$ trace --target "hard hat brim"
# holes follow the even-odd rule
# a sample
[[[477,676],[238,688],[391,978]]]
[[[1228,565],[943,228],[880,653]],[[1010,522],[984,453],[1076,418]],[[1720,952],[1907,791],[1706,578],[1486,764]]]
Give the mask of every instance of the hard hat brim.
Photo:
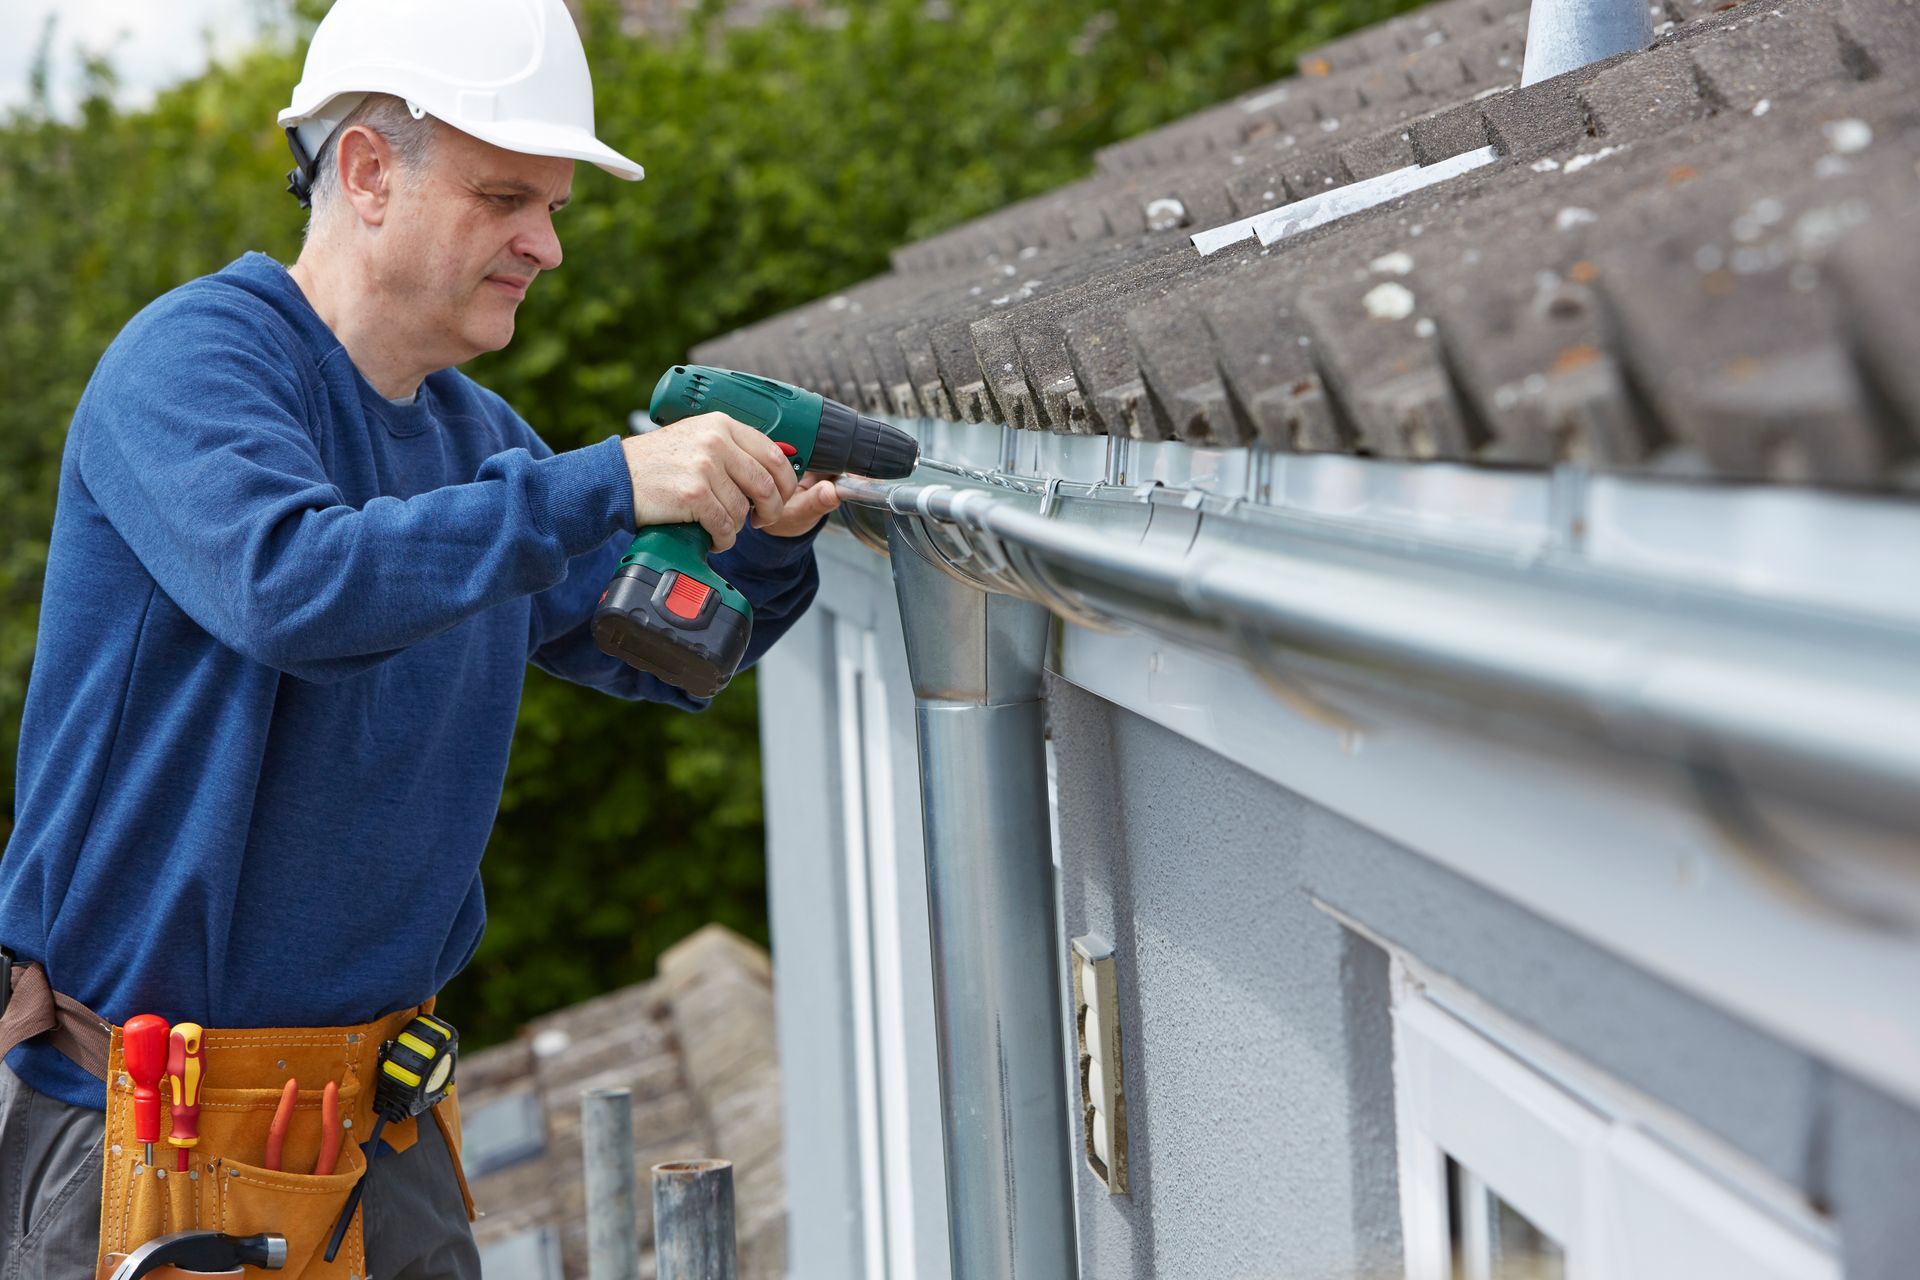
[[[519,153],[551,156],[591,163],[615,176],[632,182],[645,177],[642,166],[604,144],[581,128],[543,121],[452,122],[436,116],[444,124],[491,144]],[[316,100],[310,104],[298,103],[280,112],[277,121],[283,127],[297,126],[317,116],[337,94],[327,93],[312,95]]]
[[[576,127],[542,121],[464,122],[457,124],[442,122],[490,144],[519,153],[564,158],[590,163],[617,177],[630,181],[640,181],[645,175],[642,166],[602,143],[590,133]]]

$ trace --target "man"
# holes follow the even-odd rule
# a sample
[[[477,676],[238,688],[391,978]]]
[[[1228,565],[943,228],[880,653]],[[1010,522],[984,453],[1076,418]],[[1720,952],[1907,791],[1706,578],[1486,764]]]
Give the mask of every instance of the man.
[[[797,484],[782,453],[762,435],[719,414],[557,455],[502,401],[455,367],[511,340],[518,303],[563,259],[552,216],[570,200],[576,159],[636,180],[641,168],[595,139],[587,61],[562,0],[340,0],[318,29],[285,123],[313,203],[307,241],[291,270],[257,253],[164,295],[128,324],[102,359],[75,414],[63,461],[35,664],[22,722],[16,832],[0,869],[0,945],[44,970],[44,982],[116,1025],[142,1011],[217,1028],[341,1028],[421,1005],[465,965],[485,922],[478,862],[496,811],[526,663],[619,697],[704,705],[598,652],[588,618],[634,526],[698,520],[713,536],[721,570],[753,603],[753,662],[808,605],[816,585],[810,537],[838,500],[831,482]],[[102,1082],[42,1036],[15,1047],[0,1075],[0,1277],[92,1276],[102,1188]],[[367,1194],[365,1271],[381,1278],[479,1274],[447,1141],[426,1122],[407,1151],[381,1155]]]

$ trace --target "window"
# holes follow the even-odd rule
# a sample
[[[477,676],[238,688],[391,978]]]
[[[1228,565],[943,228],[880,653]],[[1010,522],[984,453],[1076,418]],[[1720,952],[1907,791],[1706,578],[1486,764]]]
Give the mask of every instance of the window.
[[[463,1116],[462,1161],[467,1178],[479,1178],[545,1153],[546,1147],[544,1116],[537,1091],[529,1085],[491,1098],[480,1105],[465,1109]]]
[[[838,616],[834,623],[840,754],[841,818],[845,839],[849,972],[853,1009],[853,1060],[862,1211],[860,1226],[866,1277],[902,1277],[914,1275],[915,1230],[908,1113],[905,966],[899,909],[892,744],[887,688],[875,633]]]
[[[1409,1280],[1841,1280],[1831,1227],[1789,1188],[1689,1122],[1625,1088],[1398,953],[1393,962],[1395,1069],[1403,1230]]]
[[[1446,1162],[1452,1270],[1462,1280],[1566,1280],[1566,1250],[1512,1205],[1493,1192],[1481,1178],[1449,1157]]]

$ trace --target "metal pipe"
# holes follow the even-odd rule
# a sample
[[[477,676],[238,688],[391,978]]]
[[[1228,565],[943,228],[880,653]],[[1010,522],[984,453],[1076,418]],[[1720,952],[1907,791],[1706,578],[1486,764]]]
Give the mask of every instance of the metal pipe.
[[[1182,552],[1148,551],[1111,518],[1094,528],[1024,510],[1024,500],[998,496],[986,485],[841,483],[845,497],[1013,543],[1099,609],[1162,631],[1211,625],[1229,653],[1251,632],[1285,648],[1293,662],[1373,682],[1436,689],[1468,703],[1549,715],[1633,751],[1695,765],[1709,752],[1714,765],[1787,794],[1913,829],[1920,819],[1920,669],[1909,636],[1878,624],[1723,597],[1686,598],[1668,587],[1540,562],[1519,566],[1470,555],[1357,547],[1291,532],[1279,520],[1263,531],[1238,520],[1232,539],[1209,532],[1207,515]]]
[[[1526,86],[1615,55],[1644,49],[1652,43],[1653,33],[1650,6],[1646,0],[1531,0],[1521,83]]]
[[[590,1280],[637,1280],[639,1268],[635,1151],[632,1122],[632,1093],[628,1088],[603,1088],[582,1092],[581,1109]]]
[[[955,1280],[1065,1280],[1075,1272],[1069,1117],[1065,1067],[1041,703],[1041,669],[1051,617],[1033,601],[977,590],[947,575],[895,520],[889,540],[916,702],[952,1270]]]
[[[652,1168],[655,1250],[658,1280],[736,1280],[737,1248],[732,1162],[720,1159],[703,1159],[663,1163]]]

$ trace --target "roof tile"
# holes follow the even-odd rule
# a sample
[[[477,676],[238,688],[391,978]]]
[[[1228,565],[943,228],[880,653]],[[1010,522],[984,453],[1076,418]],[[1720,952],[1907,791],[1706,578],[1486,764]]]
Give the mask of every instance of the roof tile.
[[[863,306],[809,307],[702,348],[709,357],[794,373],[872,404],[1046,429],[1526,465],[1573,459],[1607,467],[1853,485],[1914,483],[1916,257],[1912,253],[1920,31],[1911,0],[1790,0],[1730,9],[1674,0],[1675,23],[1651,48],[1519,89],[1473,68],[1494,50],[1512,59],[1516,6],[1446,3],[1328,49],[1322,70],[1102,152],[1104,173],[899,251],[895,274],[851,292]],[[1199,257],[1185,234],[1413,162],[1432,163],[1488,144],[1504,153],[1497,163],[1276,242]],[[1164,196],[1180,200],[1187,227],[1149,233],[1144,208]]]

